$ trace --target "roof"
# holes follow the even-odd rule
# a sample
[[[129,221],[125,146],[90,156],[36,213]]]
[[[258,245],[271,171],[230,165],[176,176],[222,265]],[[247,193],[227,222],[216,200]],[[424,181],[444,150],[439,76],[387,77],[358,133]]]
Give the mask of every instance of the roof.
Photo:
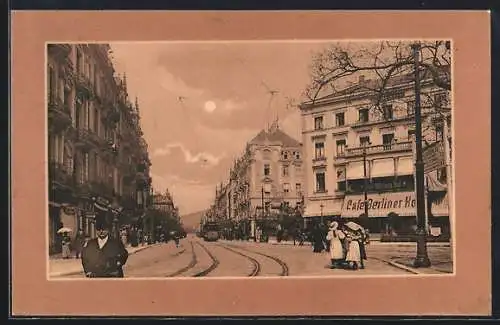
[[[262,130],[249,142],[252,144],[263,144],[267,142],[279,143],[286,147],[300,147],[301,143],[290,136],[283,131],[279,129],[278,124],[268,130]]]
[[[316,99],[316,102],[325,100],[332,99],[346,95],[364,91],[377,89],[381,87],[381,79],[367,79],[362,82],[359,82],[351,86],[349,86],[343,89],[327,95]],[[413,73],[406,73],[406,74],[394,76],[387,80],[386,87],[396,87],[408,83],[413,82],[415,78]],[[442,76],[446,74],[450,73],[450,66],[441,66],[437,67],[438,73]],[[431,73],[427,70],[423,70],[421,73],[421,80],[424,80],[432,78]],[[308,101],[304,104],[309,104],[312,102]]]

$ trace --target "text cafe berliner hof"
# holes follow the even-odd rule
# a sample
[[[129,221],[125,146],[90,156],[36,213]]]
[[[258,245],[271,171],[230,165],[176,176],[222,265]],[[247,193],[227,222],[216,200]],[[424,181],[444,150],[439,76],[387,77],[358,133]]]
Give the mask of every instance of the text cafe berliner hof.
[[[365,215],[365,203],[363,194],[350,195],[346,195],[343,204],[341,217],[344,219],[360,222],[372,233],[377,233],[397,235],[407,235],[413,233],[416,228],[416,203],[415,192],[410,192],[370,193],[367,198],[368,218]],[[431,210],[437,210],[438,207],[433,204],[426,204],[426,216],[428,220],[428,224],[431,225],[430,219],[434,218],[436,213],[433,214]]]

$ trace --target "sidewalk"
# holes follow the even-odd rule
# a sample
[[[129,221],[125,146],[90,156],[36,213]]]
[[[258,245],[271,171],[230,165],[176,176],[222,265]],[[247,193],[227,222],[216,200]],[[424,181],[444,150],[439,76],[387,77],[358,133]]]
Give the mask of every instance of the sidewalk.
[[[83,272],[82,268],[81,259],[75,259],[73,253],[73,258],[67,259],[62,259],[61,254],[57,254],[49,257],[49,277],[56,277],[65,275],[69,275],[78,274]],[[130,256],[142,250],[152,247],[157,246],[162,244],[157,242],[157,244],[134,247],[129,246],[126,248]]]
[[[388,262],[394,266],[415,274],[440,274],[438,273],[447,274],[453,274],[453,262],[448,260],[435,262],[431,261],[431,266],[428,268],[415,268],[413,265],[413,259],[407,258],[402,259],[394,259]]]
[[[416,246],[416,242],[382,242],[378,240],[370,240],[370,244],[369,245],[383,246],[402,247],[412,247]],[[450,243],[448,242],[428,242],[427,245],[429,247],[450,247]],[[282,241],[278,243],[276,239],[272,238],[270,238],[268,244],[277,245],[292,245],[293,247],[293,241]],[[306,241],[305,243],[304,241],[304,246],[311,246],[311,243]],[[296,246],[298,246],[298,241],[296,241]],[[261,243],[264,244],[266,243]]]

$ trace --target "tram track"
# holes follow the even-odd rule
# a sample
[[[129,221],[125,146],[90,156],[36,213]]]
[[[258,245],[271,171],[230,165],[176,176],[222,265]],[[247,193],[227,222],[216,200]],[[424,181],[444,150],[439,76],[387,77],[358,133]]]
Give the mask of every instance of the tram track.
[[[243,250],[244,251],[262,256],[272,260],[278,264],[279,264],[282,270],[279,276],[288,276],[289,274],[289,268],[287,264],[282,260],[276,257],[253,250],[249,249],[245,247],[237,246],[238,245],[225,244],[226,246],[234,248]]]
[[[212,261],[209,267],[201,271],[200,271],[193,275],[193,277],[201,277],[205,276],[214,270],[218,267],[220,263],[218,259],[213,255],[207,247],[199,242],[195,242],[205,251]]]
[[[195,273],[190,277],[202,277],[207,275],[218,267],[220,263],[218,260],[207,247],[199,242],[195,243],[204,250],[211,260],[211,262],[209,266]],[[170,274],[166,275],[166,277],[176,277],[184,274],[195,267],[198,263],[198,257],[196,253],[193,241],[190,241],[191,253],[191,259],[189,263],[184,267]]]
[[[254,258],[248,255],[235,250],[235,249],[228,247],[227,246],[222,244],[218,244],[217,246],[221,247],[229,251],[238,255],[242,256],[251,261],[253,267],[251,272],[246,276],[250,277],[254,277],[259,275],[261,270],[261,264]]]

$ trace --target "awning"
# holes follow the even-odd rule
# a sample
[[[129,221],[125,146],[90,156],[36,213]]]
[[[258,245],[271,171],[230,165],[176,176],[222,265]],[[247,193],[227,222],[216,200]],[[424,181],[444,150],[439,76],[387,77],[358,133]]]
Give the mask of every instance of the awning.
[[[437,178],[437,174],[435,173],[430,173],[426,175],[427,179],[427,185],[428,191],[433,192],[447,191],[447,185],[440,182]]]
[[[368,205],[368,217],[386,217],[392,212],[404,216],[416,216],[416,201],[414,192],[397,192],[395,193],[389,193],[373,194],[371,193],[367,195]],[[365,210],[364,205],[364,194],[359,195],[348,195],[345,197],[342,209],[341,217],[346,218],[353,218],[358,217],[363,214]]]
[[[329,199],[328,200],[316,201],[309,201],[306,203],[303,216],[306,217],[315,217],[323,215],[324,216],[340,215],[342,207],[342,199],[339,200]],[[323,207],[320,206],[323,205]]]
[[[431,203],[431,215],[434,217],[438,217],[449,216],[449,203],[448,194],[446,193],[441,194],[443,195],[430,195],[429,199]],[[436,194],[438,193],[434,193],[432,194]]]
[[[102,211],[109,211],[109,208],[106,206],[104,206],[96,202],[95,201],[94,205],[96,208]]]

